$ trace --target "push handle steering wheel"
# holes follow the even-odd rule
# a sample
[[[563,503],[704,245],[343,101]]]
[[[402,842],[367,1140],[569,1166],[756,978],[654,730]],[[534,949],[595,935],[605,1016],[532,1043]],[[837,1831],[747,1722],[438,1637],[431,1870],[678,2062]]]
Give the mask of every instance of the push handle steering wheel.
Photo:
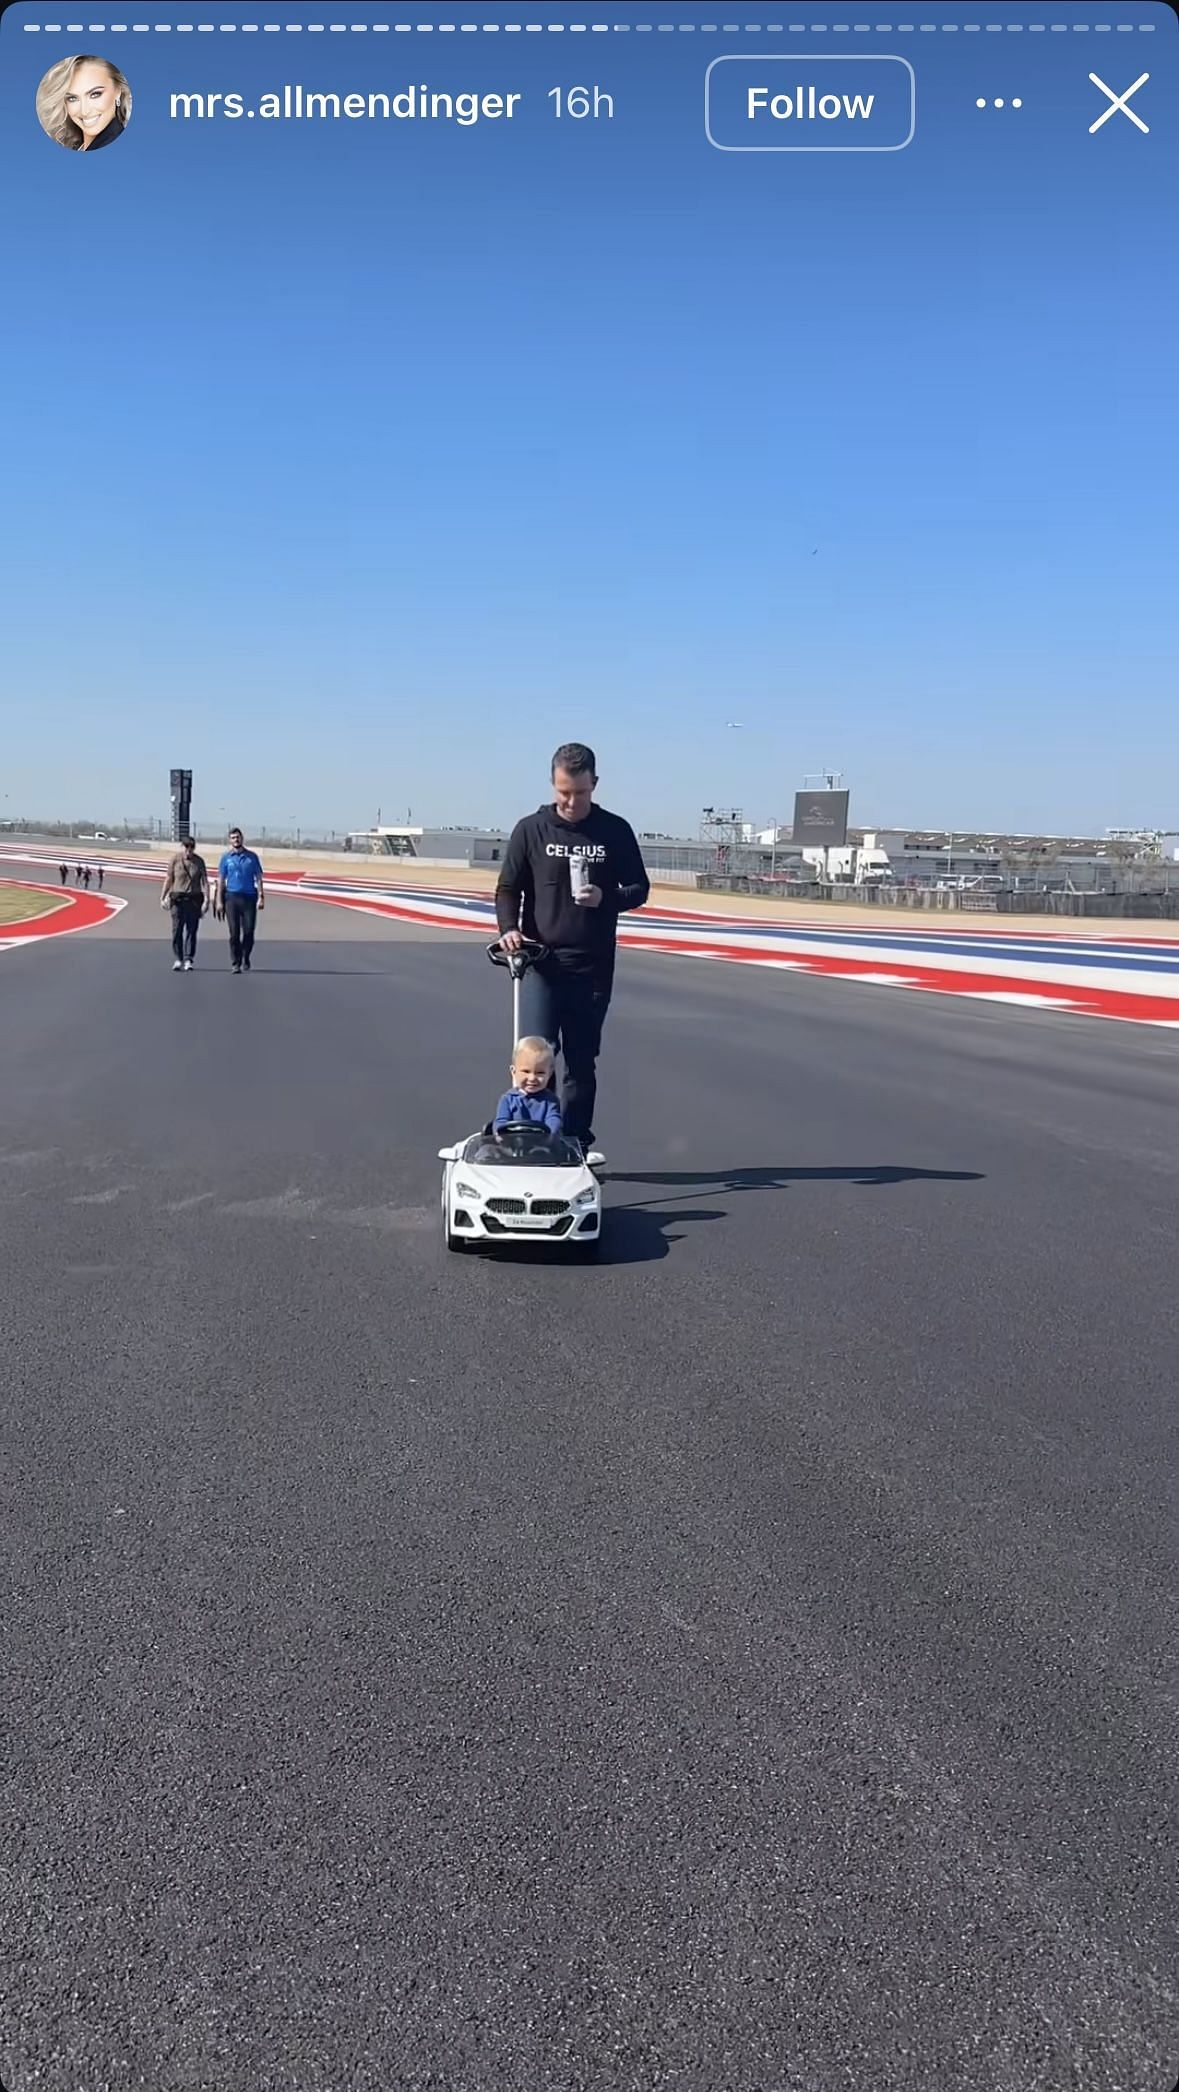
[[[517,951],[508,954],[498,940],[487,948],[489,957],[492,963],[506,967],[514,978],[519,979],[531,967],[536,965],[548,956],[548,948],[535,940],[525,940]]]

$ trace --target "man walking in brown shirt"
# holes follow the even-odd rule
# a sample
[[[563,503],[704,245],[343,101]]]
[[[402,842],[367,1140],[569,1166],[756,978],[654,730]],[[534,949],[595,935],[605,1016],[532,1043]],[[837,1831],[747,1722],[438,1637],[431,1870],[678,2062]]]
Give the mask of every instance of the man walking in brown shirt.
[[[160,907],[171,907],[173,930],[174,971],[193,971],[200,918],[209,903],[209,884],[206,863],[196,852],[194,838],[185,836],[181,852],[172,858],[167,869]]]

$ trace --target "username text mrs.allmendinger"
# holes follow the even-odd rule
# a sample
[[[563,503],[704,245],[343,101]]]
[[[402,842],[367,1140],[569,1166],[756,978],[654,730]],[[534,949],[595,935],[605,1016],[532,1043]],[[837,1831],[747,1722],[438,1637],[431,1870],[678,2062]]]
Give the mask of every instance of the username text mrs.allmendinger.
[[[412,84],[394,93],[346,93],[311,91],[296,82],[248,101],[240,92],[174,93],[170,96],[170,116],[176,120],[261,120],[449,121],[466,128],[485,121],[512,120],[523,100],[521,92],[490,93],[433,91],[426,83]]]

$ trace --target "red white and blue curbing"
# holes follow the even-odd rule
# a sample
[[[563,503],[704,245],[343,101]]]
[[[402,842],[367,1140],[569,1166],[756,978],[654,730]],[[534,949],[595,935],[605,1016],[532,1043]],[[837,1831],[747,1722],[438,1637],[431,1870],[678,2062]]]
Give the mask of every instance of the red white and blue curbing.
[[[656,904],[619,923],[620,943],[627,948],[729,964],[742,964],[884,988],[943,994],[1065,1015],[1098,1017],[1179,1030],[1179,940],[1134,933],[1108,939],[1052,931],[894,923],[839,925],[827,917],[785,922],[752,922],[748,917]],[[270,890],[391,920],[424,923],[488,938],[496,929],[492,896],[465,891],[271,871],[267,880]],[[161,880],[161,865],[105,860],[107,875]],[[3,852],[12,861],[49,864],[50,857]],[[48,921],[41,919],[28,927],[33,935],[53,934]],[[69,899],[100,904],[111,897],[70,894]]]
[[[1179,1029],[1179,941],[1139,936],[1109,940],[1018,930],[950,930],[912,926],[835,926],[828,920],[751,924],[748,918],[655,906],[620,921],[619,942],[627,948],[842,980],[869,986],[938,993],[1062,1014],[1104,1017]],[[329,903],[402,920],[421,921],[487,936],[496,930],[492,898],[438,889],[354,887],[342,881],[304,879],[299,890]]]

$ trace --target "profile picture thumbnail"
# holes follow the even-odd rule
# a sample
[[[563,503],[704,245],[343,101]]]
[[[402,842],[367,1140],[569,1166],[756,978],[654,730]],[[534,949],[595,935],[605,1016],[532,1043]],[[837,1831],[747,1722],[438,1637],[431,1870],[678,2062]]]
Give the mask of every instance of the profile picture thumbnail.
[[[132,98],[129,83],[120,69],[105,58],[90,53],[63,58],[44,75],[38,88],[36,102],[38,119],[47,136],[69,151],[90,151],[110,145],[122,136],[130,120]]]

